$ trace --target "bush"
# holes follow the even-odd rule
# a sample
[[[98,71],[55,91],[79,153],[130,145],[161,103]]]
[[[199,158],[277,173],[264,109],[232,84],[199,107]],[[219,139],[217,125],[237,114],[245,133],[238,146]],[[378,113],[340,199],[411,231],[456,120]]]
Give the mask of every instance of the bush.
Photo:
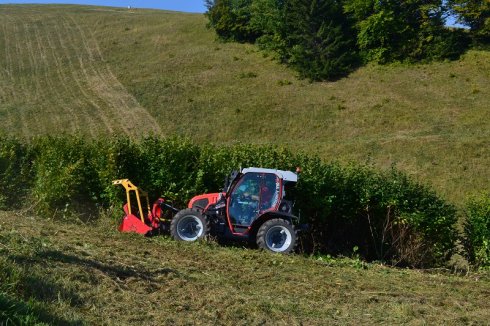
[[[467,258],[477,266],[486,267],[490,266],[490,194],[482,194],[479,196],[471,198],[468,202],[466,212],[467,217],[464,226],[464,235],[463,242]]]
[[[208,0],[206,3],[208,10],[205,14],[209,18],[208,26],[215,29],[218,36],[222,39],[227,41],[248,42],[254,42],[260,35],[260,31],[256,30],[250,22],[252,13],[251,12],[251,0]]]
[[[304,171],[301,176],[297,189],[296,197],[304,215],[312,226],[310,237],[314,250],[325,251],[335,254],[350,254],[353,247],[358,247],[362,256],[370,260],[388,261],[398,265],[425,266],[441,263],[452,254],[456,237],[454,226],[456,216],[454,207],[444,202],[425,186],[415,183],[402,173],[395,170],[381,172],[368,167],[353,165],[345,167],[335,164],[324,165],[320,161],[310,161],[302,164]]]
[[[457,30],[453,31],[444,26],[444,18],[446,10],[441,1],[381,1],[345,0],[345,12],[352,17],[357,29],[357,40],[361,54],[365,62],[373,61],[381,64],[400,61],[415,62],[449,59],[456,59],[468,49],[469,39],[466,33]]]
[[[35,151],[34,172],[34,182],[32,192],[33,196],[38,203],[37,210],[41,214],[61,216],[67,218],[73,213],[86,220],[97,215],[96,204],[98,196],[101,191],[100,184],[95,168],[91,163],[92,156],[98,155],[98,148],[82,138],[70,137],[58,138],[47,137],[37,139],[32,145]]]
[[[124,200],[124,191],[112,185],[112,180],[126,178],[148,191],[151,199],[162,196],[173,201],[175,206],[184,207],[190,198],[201,193],[221,191],[224,178],[232,171],[241,167],[256,166],[288,170],[301,166],[304,172],[300,176],[298,184],[290,193],[302,222],[310,224],[311,230],[303,234],[302,247],[308,252],[324,252],[332,254],[350,254],[354,247],[359,247],[359,252],[365,259],[388,261],[398,265],[425,266],[441,263],[452,252],[456,235],[454,227],[456,216],[454,207],[446,203],[428,188],[413,181],[397,170],[381,171],[368,167],[353,164],[346,166],[335,163],[325,164],[319,158],[291,152],[278,147],[240,144],[227,147],[208,145],[198,146],[186,139],[149,137],[136,141],[124,137],[110,138],[94,142],[74,137],[55,138],[43,137],[30,144],[22,144],[8,139],[3,147],[16,149],[9,152],[20,164],[10,164],[15,171],[21,171],[27,156],[35,162],[30,167],[33,182],[24,184],[26,194],[36,199],[38,212],[43,215],[87,219],[96,216],[101,208],[119,207]],[[10,172],[2,175],[12,177],[17,174]]]
[[[17,139],[0,137],[0,209],[5,209],[18,208],[23,205],[32,186],[32,154],[30,149],[27,145],[23,144]]]

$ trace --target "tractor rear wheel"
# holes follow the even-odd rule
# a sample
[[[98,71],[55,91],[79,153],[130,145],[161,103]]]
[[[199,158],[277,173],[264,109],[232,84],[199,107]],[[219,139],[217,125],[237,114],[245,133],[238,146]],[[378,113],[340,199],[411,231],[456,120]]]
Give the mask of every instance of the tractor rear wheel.
[[[256,236],[256,242],[259,248],[260,248],[274,252],[283,253],[289,253],[294,249],[296,240],[296,233],[293,226],[287,221],[280,218],[271,219],[262,224],[259,229]]]
[[[184,209],[177,213],[173,218],[170,225],[170,232],[173,238],[178,241],[187,241],[191,242],[202,238],[209,234],[209,223],[207,218],[200,212],[194,209]]]

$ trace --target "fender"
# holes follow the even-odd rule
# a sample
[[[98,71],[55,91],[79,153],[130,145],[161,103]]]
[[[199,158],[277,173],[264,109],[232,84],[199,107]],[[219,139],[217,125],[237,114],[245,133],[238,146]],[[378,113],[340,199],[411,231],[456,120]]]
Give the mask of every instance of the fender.
[[[273,218],[280,218],[284,219],[294,226],[299,220],[300,219],[296,216],[288,213],[285,213],[277,211],[269,211],[271,212],[266,212],[262,215],[257,218],[252,224],[249,231],[249,234],[255,234],[259,228],[264,222]]]

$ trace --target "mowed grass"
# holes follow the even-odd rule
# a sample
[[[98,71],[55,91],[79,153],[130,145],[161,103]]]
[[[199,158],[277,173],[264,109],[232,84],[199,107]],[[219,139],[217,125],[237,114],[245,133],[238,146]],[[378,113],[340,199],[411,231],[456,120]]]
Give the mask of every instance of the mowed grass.
[[[336,82],[312,83],[297,79],[295,73],[276,62],[252,45],[217,42],[213,31],[206,28],[206,18],[202,15],[161,11],[69,6],[0,5],[0,18],[0,117],[4,133],[28,137],[40,134],[81,133],[90,136],[125,133],[135,137],[150,133],[162,135],[184,135],[202,143],[232,144],[237,142],[277,144],[321,156],[324,160],[355,161],[386,168],[396,166],[423,182],[432,184],[438,192],[456,204],[460,204],[471,194],[487,189],[490,172],[490,52],[470,51],[458,61],[416,65],[367,66]]]
[[[110,133],[125,133],[129,135],[151,131],[160,132],[158,124],[125,88],[118,80],[105,60],[91,29],[80,25],[83,18],[69,10],[31,6],[0,6],[0,31],[2,35],[0,42],[0,64],[1,68],[0,86],[0,115],[4,132],[29,137],[41,134],[78,133],[94,136]]]
[[[322,260],[294,255],[278,255],[247,249],[219,246],[213,243],[191,244],[178,243],[165,237],[145,238],[139,235],[117,233],[114,223],[103,220],[96,226],[79,225],[18,215],[13,212],[0,212],[0,295],[16,306],[28,301],[32,309],[31,318],[61,324],[123,325],[127,324],[154,325],[210,324],[235,325],[316,325],[423,324],[486,324],[490,316],[490,275],[486,273],[458,276],[442,270],[428,271],[397,269],[374,264],[364,264],[354,259]]]

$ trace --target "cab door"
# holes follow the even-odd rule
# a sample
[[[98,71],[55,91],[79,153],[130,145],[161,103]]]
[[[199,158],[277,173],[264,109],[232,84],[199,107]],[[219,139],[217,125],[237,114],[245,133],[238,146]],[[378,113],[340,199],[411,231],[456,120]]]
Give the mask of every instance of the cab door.
[[[281,179],[273,173],[246,173],[237,183],[233,189],[228,199],[228,209],[227,213],[230,226],[233,233],[243,233],[247,231],[252,223],[261,215],[267,211],[276,210],[280,202],[281,194]]]

